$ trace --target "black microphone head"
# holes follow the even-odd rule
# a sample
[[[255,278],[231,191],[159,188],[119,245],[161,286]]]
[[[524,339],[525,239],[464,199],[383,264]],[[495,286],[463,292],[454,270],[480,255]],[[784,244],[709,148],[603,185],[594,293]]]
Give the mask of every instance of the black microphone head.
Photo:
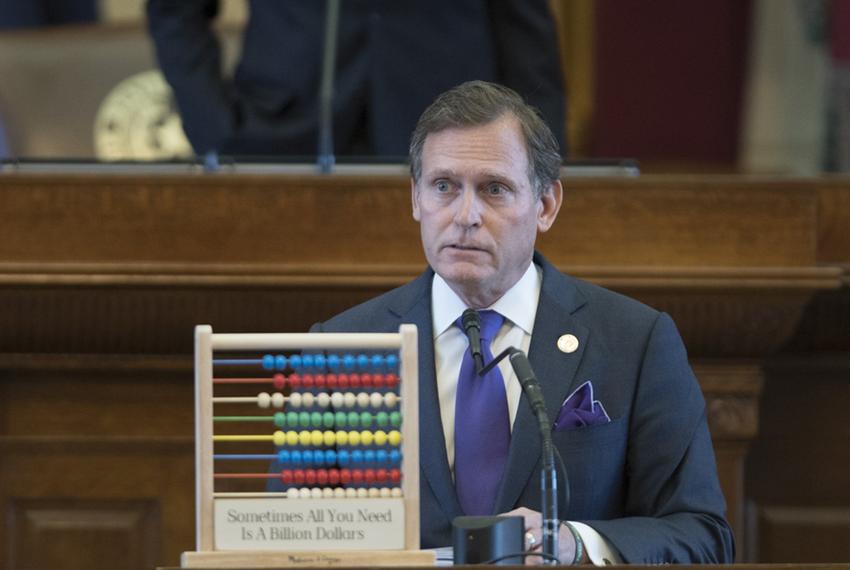
[[[474,327],[480,330],[480,316],[478,312],[474,309],[468,308],[463,313],[461,317],[461,322],[464,330],[468,330],[470,327]]]

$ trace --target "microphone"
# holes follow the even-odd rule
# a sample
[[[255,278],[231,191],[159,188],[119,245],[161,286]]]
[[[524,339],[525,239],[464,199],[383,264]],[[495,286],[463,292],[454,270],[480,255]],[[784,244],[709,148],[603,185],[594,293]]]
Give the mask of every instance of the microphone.
[[[326,0],[326,16],[324,32],[324,50],[321,69],[321,78],[319,98],[319,142],[317,164],[320,173],[327,174],[331,172],[335,163],[333,143],[332,104],[336,57],[336,50],[339,20],[340,4],[339,0]]]
[[[538,421],[542,447],[541,458],[541,496],[542,536],[542,553],[551,555],[554,559],[544,559],[543,564],[553,564],[558,558],[558,534],[560,525],[557,503],[557,476],[554,457],[555,451],[551,435],[551,426],[541,388],[526,354],[522,351],[513,347],[508,347],[479,372],[482,377],[507,355],[515,374],[529,402],[530,406]]]
[[[480,331],[480,316],[478,312],[473,309],[466,309],[463,313],[461,319],[461,323],[465,333],[469,341],[469,347],[476,367],[476,371],[480,376],[484,366],[483,361],[483,356],[481,348]]]

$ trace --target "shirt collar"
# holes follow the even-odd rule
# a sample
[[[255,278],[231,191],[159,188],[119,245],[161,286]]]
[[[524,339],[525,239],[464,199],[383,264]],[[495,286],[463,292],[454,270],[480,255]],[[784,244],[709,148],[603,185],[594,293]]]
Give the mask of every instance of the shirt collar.
[[[542,280],[541,271],[534,263],[530,263],[528,268],[521,278],[500,298],[487,309],[495,310],[504,316],[516,326],[520,327],[525,333],[530,335],[532,331],[538,303]],[[438,337],[448,330],[467,307],[442,277],[435,273],[432,286],[432,313],[434,338]]]

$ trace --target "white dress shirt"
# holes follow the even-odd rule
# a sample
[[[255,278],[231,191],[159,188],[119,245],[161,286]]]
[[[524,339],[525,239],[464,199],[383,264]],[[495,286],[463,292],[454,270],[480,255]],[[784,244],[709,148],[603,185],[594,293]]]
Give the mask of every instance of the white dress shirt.
[[[441,417],[449,466],[453,476],[455,455],[454,442],[455,400],[461,363],[469,343],[464,331],[454,323],[468,307],[439,275],[434,274],[431,298],[434,341],[435,366]],[[511,345],[528,353],[542,282],[542,270],[531,262],[528,268],[518,282],[490,307],[505,317],[505,321],[491,343],[491,350],[494,357]],[[599,533],[589,526],[579,523],[572,523],[581,536],[588,558],[597,565],[622,563],[618,554]],[[521,387],[506,357],[498,365],[504,379],[510,423],[512,429],[522,392]]]

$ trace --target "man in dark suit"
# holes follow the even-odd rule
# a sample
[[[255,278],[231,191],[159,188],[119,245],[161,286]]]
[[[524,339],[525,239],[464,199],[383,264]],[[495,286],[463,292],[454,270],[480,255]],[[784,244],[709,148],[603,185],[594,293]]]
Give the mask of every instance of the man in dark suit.
[[[408,137],[422,111],[440,92],[470,79],[497,81],[514,88],[541,110],[563,144],[565,119],[564,92],[556,31],[547,0],[344,0],[341,6],[333,117],[336,153],[403,157],[407,152]],[[147,0],[147,16],[159,63],[174,91],[186,134],[199,155],[212,150],[233,155],[312,155],[317,152],[318,107],[326,2],[317,0],[252,0],[239,63],[232,81],[224,79],[218,43],[211,27],[219,0]]]
[[[732,562],[734,548],[707,426],[705,404],[674,323],[667,315],[620,295],[564,275],[533,250],[537,233],[547,231],[556,220],[562,199],[557,143],[543,121],[510,89],[482,82],[468,82],[442,95],[423,113],[411,141],[412,214],[419,223],[429,269],[416,280],[314,327],[318,331],[395,331],[401,323],[415,323],[419,331],[422,543],[426,547],[450,544],[450,522],[458,515],[510,512],[524,515],[531,543],[539,543],[540,446],[537,424],[508,364],[497,379],[511,427],[504,460],[477,465],[471,481],[459,447],[470,448],[468,439],[484,435],[476,445],[490,446],[498,428],[468,426],[475,402],[463,403],[463,358],[468,342],[456,320],[467,307],[500,315],[491,348],[494,354],[510,345],[526,350],[543,390],[550,417],[556,418],[552,436],[570,475],[571,502],[558,505],[563,522],[559,535],[562,561],[649,563]],[[490,477],[496,480],[480,511],[467,494],[484,490]]]

